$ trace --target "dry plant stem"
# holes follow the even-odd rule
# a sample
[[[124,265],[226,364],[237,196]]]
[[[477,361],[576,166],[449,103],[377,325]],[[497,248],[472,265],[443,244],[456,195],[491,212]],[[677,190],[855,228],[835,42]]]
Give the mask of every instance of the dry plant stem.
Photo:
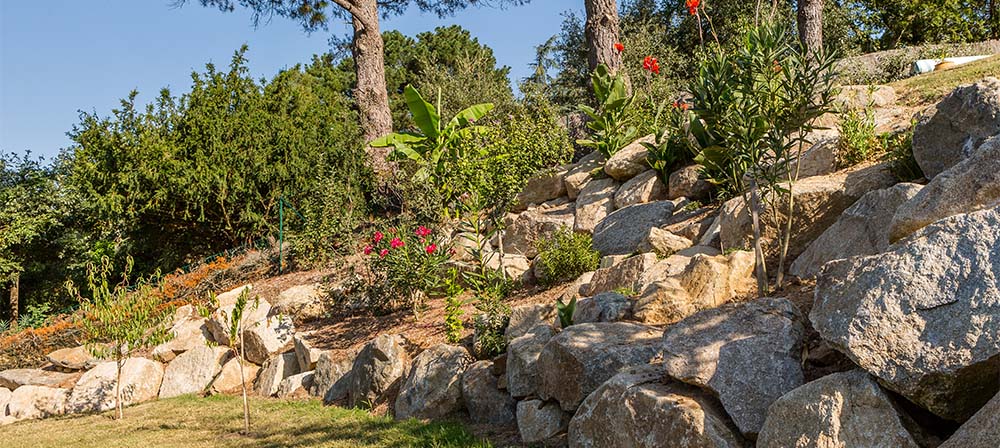
[[[784,267],[790,242],[790,234],[791,234],[794,212],[794,197],[793,193],[794,183],[799,179],[801,164],[801,156],[803,148],[803,140],[804,136],[800,130],[799,139],[796,154],[796,159],[794,175],[791,170],[786,170],[788,177],[788,206],[784,232],[782,239],[780,250],[778,270],[776,282],[776,289],[782,288],[784,277]]]
[[[754,247],[756,266],[756,273],[758,289],[758,297],[765,297],[768,293],[768,283],[766,269],[761,242],[760,218],[759,214],[760,208],[760,200],[758,196],[756,179],[751,179],[750,184],[750,211],[752,220]]]

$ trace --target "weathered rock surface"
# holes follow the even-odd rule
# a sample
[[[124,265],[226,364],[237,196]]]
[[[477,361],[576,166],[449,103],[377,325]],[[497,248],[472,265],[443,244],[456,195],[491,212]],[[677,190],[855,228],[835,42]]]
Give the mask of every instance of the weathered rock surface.
[[[537,365],[539,357],[544,347],[556,333],[555,329],[549,324],[541,324],[529,330],[531,332],[509,341],[506,362],[507,389],[512,396],[519,398],[535,394],[541,383],[541,373]]]
[[[913,132],[913,155],[926,177],[931,179],[973,154],[984,140],[1000,133],[1000,80],[991,77],[974,84],[957,88],[940,102],[923,113]]]
[[[318,283],[293,286],[281,292],[278,296],[273,305],[273,313],[294,316],[306,320],[320,318],[325,314],[325,306],[324,302],[328,294],[324,289],[322,285]]]
[[[608,292],[623,288],[637,290],[641,287],[642,275],[657,263],[657,255],[650,253],[645,253],[630,257],[610,267],[596,270],[585,293],[589,295],[596,295],[604,292]]]
[[[889,228],[898,207],[918,194],[922,187],[916,184],[902,183],[889,188],[868,192],[851,206],[818,238],[809,245],[806,249],[792,264],[789,273],[802,278],[811,278],[816,276],[824,264],[829,261],[863,255],[872,255],[886,251],[889,246]]]
[[[598,171],[602,171],[602,167],[606,159],[599,151],[594,151],[575,164],[571,165],[564,179],[567,195],[570,200],[575,200],[586,184],[593,178],[593,174]]]
[[[237,289],[218,296],[219,306],[211,315],[206,323],[213,340],[223,345],[230,345],[229,321],[235,307],[235,302],[243,290],[250,291],[249,286],[242,289]],[[246,304],[241,321],[241,327],[246,330],[266,320],[271,310],[271,306],[266,300],[253,298],[256,296],[251,296],[251,300]],[[234,303],[223,304],[223,297],[227,297],[225,301]]]
[[[605,292],[592,297],[582,299],[578,301],[574,310],[572,317],[574,324],[602,322],[616,322],[624,319],[629,315],[632,305],[629,298],[619,293],[613,292]]]
[[[707,199],[712,189],[711,184],[700,176],[700,166],[696,165],[691,165],[679,169],[670,174],[668,181],[669,185],[667,199],[676,199],[684,197],[693,200],[703,200]]]
[[[62,369],[69,370],[83,370],[91,368],[99,362],[84,345],[75,347],[60,349],[50,353],[46,357],[47,361]]]
[[[326,405],[347,397],[350,374],[357,352],[334,359],[330,353],[321,354],[316,364],[314,382],[310,391],[311,395],[323,398]]]
[[[218,375],[213,379],[211,384],[208,389],[210,394],[231,393],[242,392],[242,380],[240,370],[240,362],[238,358],[232,357],[223,365]],[[253,386],[260,371],[260,366],[244,361],[243,364],[243,377],[245,377],[248,391],[253,389]]]
[[[924,228],[883,254],[833,261],[824,266],[817,283],[815,304],[809,316],[814,327],[822,337],[860,366],[880,379],[884,385],[943,418],[960,421],[971,417],[998,389],[997,377],[1000,373],[1000,319],[1000,285],[996,280],[1000,273],[1000,208],[946,218]]]
[[[807,148],[799,157],[797,163],[799,166],[799,179],[804,178],[829,174],[835,172],[838,167],[838,157],[839,137],[833,137],[820,139]]]
[[[575,220],[573,226],[575,232],[593,233],[596,226],[614,211],[614,196],[620,184],[612,178],[605,178],[601,179],[592,179],[581,191],[574,205]]]
[[[566,186],[564,180],[567,173],[567,167],[560,167],[553,170],[549,170],[529,179],[525,187],[519,192],[515,198],[514,205],[511,210],[513,212],[518,212],[526,210],[530,206],[537,205],[567,195]]]
[[[505,333],[505,338],[508,342],[529,332],[538,325],[543,324],[552,325],[557,322],[558,314],[556,307],[552,304],[532,304],[512,307],[509,323]]]
[[[640,244],[637,250],[641,252],[653,252],[661,256],[669,257],[675,253],[693,246],[693,242],[689,239],[674,234],[669,231],[656,227],[650,229],[648,234]]]
[[[695,210],[677,210],[671,218],[670,223],[662,227],[663,230],[670,232],[678,236],[689,239],[693,242],[699,242],[714,222],[717,215],[717,210],[710,207],[703,207]]]
[[[159,398],[169,398],[187,394],[191,394],[203,392],[220,372],[223,364],[231,353],[227,347],[216,347],[200,346],[184,352],[178,356],[166,366],[162,382],[159,391]]]
[[[574,411],[588,395],[623,368],[652,363],[660,354],[660,332],[654,328],[630,323],[617,322],[613,323],[589,323],[570,326],[554,337],[543,348],[536,365],[541,377],[541,382],[537,392],[542,399],[556,399],[565,411]]]
[[[663,200],[667,199],[667,187],[658,177],[656,171],[650,169],[630,179],[623,184],[616,193],[614,199],[615,208],[619,209],[633,205]]]
[[[0,417],[6,414],[6,408],[7,404],[10,400],[12,393],[10,389],[4,387],[0,387]]]
[[[324,352],[312,345],[308,338],[309,335],[301,333],[295,333],[293,337],[294,348],[300,371],[304,372],[314,370],[319,359]]]
[[[151,356],[162,362],[170,362],[180,354],[197,347],[205,346],[213,337],[208,324],[208,319],[199,316],[192,305],[185,305],[176,310],[174,322],[170,331],[173,336],[170,340],[153,348]]]
[[[12,393],[7,404],[7,413],[16,420],[29,419],[37,419],[64,414],[68,412],[67,406],[70,395],[70,390],[66,389],[41,386],[28,385],[19,388]]]
[[[261,365],[276,354],[284,352],[293,345],[294,325],[290,317],[283,315],[275,315],[247,327],[243,333],[244,342],[247,360]]]
[[[563,227],[572,228],[574,224],[574,204],[570,203],[551,207],[536,207],[517,215],[508,215],[506,222],[506,229],[503,240],[503,248],[505,253],[523,255],[529,258],[534,258],[538,253],[536,243],[541,240],[551,235]]]
[[[805,330],[800,313],[791,302],[782,298],[764,298],[741,304],[730,304],[697,313],[667,328],[663,337],[663,364],[668,375],[681,381],[707,389],[717,396],[727,412],[745,436],[754,437],[763,425],[768,407],[781,396],[801,385],[804,380],[801,364],[801,351]]]
[[[461,377],[473,360],[466,348],[445,344],[439,344],[425,350],[415,357],[407,377],[395,402],[395,416],[398,420],[412,417],[429,419],[444,417],[463,408]]]
[[[471,365],[462,375],[462,396],[472,422],[496,425],[510,425],[516,422],[516,402],[510,394],[498,388],[498,377],[493,375],[493,363],[489,361],[478,361]]]
[[[282,380],[277,389],[276,396],[280,398],[300,398],[308,396],[308,390],[312,387],[314,380],[314,371],[309,371],[290,376]]]
[[[62,388],[71,388],[76,380],[81,377],[79,374],[65,373],[54,371],[38,369],[12,369],[10,370],[0,371],[0,386],[14,391],[20,387],[29,385]]]
[[[235,304],[240,295],[245,291],[252,298],[254,297],[253,292],[253,284],[245,284],[245,285],[238,287],[217,295],[216,300],[219,307],[226,307]]]
[[[116,365],[114,361],[99,364],[84,374],[73,389],[65,409],[70,413],[107,411],[115,408],[116,370]],[[121,376],[121,392],[123,404],[127,406],[156,399],[160,388],[164,373],[164,366],[158,362],[143,358],[128,358],[123,366]]]
[[[929,224],[952,215],[990,208],[1000,205],[1000,135],[983,143],[975,153],[938,175],[918,193],[909,200],[900,205],[891,221],[890,241],[894,242]]]
[[[267,397],[272,396],[277,393],[278,388],[283,380],[295,374],[299,373],[299,366],[294,352],[288,352],[275,356],[264,363],[257,377],[254,387],[254,391],[259,395]]]
[[[749,293],[755,286],[752,276],[754,261],[752,252],[736,251],[728,255],[711,256],[703,254],[694,255],[681,272],[650,284],[644,289],[634,305],[634,317],[641,322],[652,324],[669,324],[689,316],[702,309],[712,308]]]
[[[642,143],[654,143],[655,139],[654,135],[648,135],[633,142],[620,149],[611,156],[605,164],[604,171],[613,178],[619,181],[625,181],[649,169],[649,165],[647,161],[648,151]]]
[[[627,369],[607,381],[585,400],[569,423],[568,432],[569,447],[575,448],[618,447],[636,447],[707,448],[711,447],[742,448],[747,446],[719,404],[708,394],[693,387],[664,379],[661,366],[653,365]]]
[[[517,422],[522,441],[529,444],[543,442],[552,438],[565,431],[571,416],[564,412],[557,403],[534,399],[517,402]]]
[[[919,446],[905,428],[901,419],[889,397],[867,373],[856,369],[855,371],[831,374],[802,386],[781,397],[769,409],[766,421],[756,443],[758,448],[818,447],[915,448]]]
[[[1000,393],[992,399],[970,419],[966,422],[943,444],[938,448],[994,448],[1000,444]]]
[[[404,339],[398,335],[379,335],[363,347],[354,361],[350,378],[348,393],[348,406],[353,407],[369,407],[385,400],[385,393],[402,381],[407,369],[408,359],[404,347]]]
[[[675,204],[669,200],[633,205],[615,211],[602,220],[593,230],[593,247],[603,255],[618,255],[631,254],[637,251],[652,229],[667,224],[675,208]]]

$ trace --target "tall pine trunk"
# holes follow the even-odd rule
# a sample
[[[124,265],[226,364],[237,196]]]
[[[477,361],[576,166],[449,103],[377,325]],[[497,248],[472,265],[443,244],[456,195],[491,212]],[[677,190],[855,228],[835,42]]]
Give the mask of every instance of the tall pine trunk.
[[[351,10],[354,33],[352,52],[356,66],[357,84],[355,96],[359,109],[363,135],[366,143],[392,132],[392,120],[385,78],[384,44],[379,27],[379,19],[376,0],[358,0],[355,8]],[[390,149],[366,147],[369,163],[379,178],[384,180],[393,170],[386,158]]]
[[[799,0],[798,5],[798,13],[797,22],[800,39],[805,48],[812,52],[822,53],[823,49],[823,37],[822,33],[823,21],[823,0]]]
[[[615,43],[619,42],[619,19],[616,0],[585,0],[586,17],[585,35],[588,47],[588,59],[590,70],[594,69],[601,64],[607,65],[611,73],[617,73],[621,66],[621,56],[614,47]]]

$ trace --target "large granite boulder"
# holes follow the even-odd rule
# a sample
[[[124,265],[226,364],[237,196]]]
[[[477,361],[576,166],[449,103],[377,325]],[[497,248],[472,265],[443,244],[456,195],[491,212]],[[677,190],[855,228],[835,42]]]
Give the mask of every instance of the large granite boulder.
[[[604,171],[613,178],[619,181],[626,181],[649,169],[649,165],[647,161],[648,155],[648,150],[642,143],[655,143],[655,135],[648,135],[633,142],[620,149],[611,156],[605,164]]]
[[[943,444],[938,448],[996,448],[1000,442],[1000,394],[997,394],[981,409],[970,419],[966,422]]]
[[[570,326],[554,337],[543,348],[536,365],[541,377],[541,382],[537,392],[540,397],[546,400],[553,399],[558,401],[563,410],[574,411],[586,397],[623,368],[651,363],[660,355],[660,332],[656,328],[630,323],[616,322],[612,323],[589,323]]]
[[[219,306],[210,316],[206,324],[213,340],[222,345],[230,345],[230,321],[235,305],[235,301],[243,291],[252,291],[248,285],[242,289],[233,290],[217,297]],[[245,306],[240,324],[244,331],[266,321],[271,310],[271,304],[265,300],[252,296]],[[225,302],[233,302],[225,303],[220,299],[225,297]]]
[[[262,364],[275,355],[286,351],[293,346],[294,325],[290,317],[281,314],[272,316],[248,326],[243,332],[245,352],[246,359],[257,364]]]
[[[1000,135],[985,142],[975,153],[938,175],[916,195],[898,207],[891,222],[890,241],[897,241],[933,222],[953,215],[1000,206]]]
[[[572,228],[574,224],[575,209],[573,203],[536,207],[516,215],[508,215],[503,240],[504,253],[522,255],[533,259],[537,254],[537,242],[549,237],[563,227]]]
[[[959,87],[934,106],[925,111],[914,128],[913,137],[913,155],[926,177],[933,178],[971,155],[985,139],[1000,134],[1000,79],[989,77],[975,84]]]
[[[821,447],[915,448],[919,446],[906,428],[891,399],[867,373],[858,370],[847,372],[835,373],[806,384],[782,396],[769,408],[766,421],[757,439],[757,448]]]
[[[656,254],[650,253],[644,253],[627,258],[623,261],[606,268],[599,269],[595,272],[586,289],[585,294],[592,295],[623,289],[640,290],[644,274],[655,266],[658,261]]]
[[[630,314],[632,305],[631,300],[627,297],[619,293],[613,292],[605,292],[592,297],[580,299],[576,304],[572,317],[573,324],[601,322],[616,322],[624,319]]]
[[[552,170],[547,170],[529,179],[526,185],[516,196],[511,211],[516,213],[523,211],[532,206],[537,205],[565,196],[567,192],[564,180],[569,167],[559,167]]]
[[[648,233],[637,249],[640,252],[652,252],[663,257],[668,257],[676,253],[693,246],[694,244],[690,239],[676,235],[669,231],[655,227],[650,229]]]
[[[603,165],[607,159],[598,151],[594,151],[569,167],[564,180],[567,195],[570,200],[575,200],[586,185],[594,178],[594,174],[603,170]]]
[[[11,393],[6,406],[7,414],[15,420],[32,419],[37,419],[60,415],[70,412],[67,408],[71,391],[67,389],[42,386],[27,385],[19,388]]]
[[[602,220],[593,230],[593,247],[603,255],[622,255],[635,253],[649,234],[651,229],[667,225],[676,205],[671,201],[658,201],[654,202],[632,205],[615,211]]]
[[[61,388],[71,388],[80,375],[72,373],[64,373],[56,371],[37,369],[12,369],[10,370],[0,371],[0,386],[11,390],[15,390],[23,386],[41,386]]]
[[[603,384],[584,401],[570,422],[568,430],[568,443],[571,448],[624,447],[661,448],[743,448],[748,446],[716,400],[704,391],[664,378],[661,366],[653,365],[628,369],[618,374]]]
[[[227,347],[216,347],[200,346],[182,353],[166,366],[162,382],[159,391],[159,398],[169,398],[187,394],[201,393],[208,387],[221,370],[223,364],[232,353]]]
[[[614,197],[615,208],[620,209],[632,205],[664,200],[667,198],[667,187],[659,178],[655,170],[647,170],[622,184]]]
[[[616,180],[610,178],[592,179],[581,191],[574,205],[575,220],[573,226],[574,232],[593,233],[596,226],[615,210],[614,201],[614,196],[620,185]]]
[[[325,301],[329,294],[320,283],[313,283],[311,284],[299,285],[293,286],[282,291],[274,301],[272,313],[294,316],[300,319],[307,320],[321,318],[325,314],[326,308]]]
[[[172,338],[168,341],[153,348],[152,353],[153,358],[162,362],[170,362],[178,355],[194,348],[204,346],[213,339],[208,323],[208,319],[201,317],[192,305],[184,305],[175,312],[175,317],[170,331]]]
[[[394,405],[396,419],[404,419],[412,417],[425,419],[440,418],[462,409],[463,405],[461,381],[462,375],[473,360],[466,348],[445,344],[439,344],[425,350],[415,357],[407,377],[401,388]]]
[[[803,151],[796,161],[799,178],[804,178],[829,174],[835,172],[838,167],[838,150],[840,141],[840,137],[832,137],[820,139]]]
[[[666,260],[665,272],[668,276],[648,284],[642,291],[634,306],[634,315],[637,320],[649,324],[670,324],[691,315],[700,310],[715,307],[734,299],[749,294],[755,286],[752,275],[754,264],[753,253],[745,251],[736,251],[726,255],[709,255],[701,252],[694,255],[685,264],[683,255],[676,255]]]
[[[782,298],[763,298],[742,304],[730,304],[697,313],[667,328],[663,337],[663,364],[669,377],[709,390],[716,396],[742,433],[750,438],[755,437],[763,425],[768,407],[781,396],[801,385],[804,379],[801,363],[801,351],[805,331],[802,316],[792,303]]]
[[[701,167],[698,165],[691,165],[679,169],[670,174],[668,180],[669,185],[667,199],[687,198],[691,200],[707,200],[712,190],[711,184],[705,179],[701,177],[700,173]]]
[[[320,358],[324,352],[316,347],[308,338],[312,335],[308,333],[295,333],[293,337],[294,350],[299,364],[300,371],[304,372],[314,370]]]
[[[260,366],[246,361],[242,361],[242,374],[240,370],[240,359],[236,357],[231,357],[223,365],[218,374],[212,381],[208,388],[208,394],[242,393],[243,381],[245,379],[248,391],[252,390],[256,379],[260,371]]]
[[[116,385],[118,385],[116,363],[112,361],[99,364],[82,376],[73,389],[66,406],[67,412],[71,413],[108,411],[115,408]],[[120,387],[123,405],[126,406],[156,399],[160,388],[165,369],[161,363],[143,358],[128,358],[122,366]]]
[[[372,407],[386,400],[388,392],[399,385],[406,373],[409,359],[404,347],[405,342],[401,335],[380,335],[363,346],[353,364],[348,387],[348,407]]]
[[[558,313],[556,307],[551,303],[540,304],[520,305],[512,308],[508,326],[505,331],[505,340],[509,342],[518,337],[525,335],[538,325],[545,324],[552,325],[558,321]]]
[[[61,369],[68,371],[74,371],[85,370],[91,368],[99,362],[98,358],[94,357],[88,348],[84,346],[59,349],[46,355],[46,360]]]
[[[276,394],[281,383],[285,379],[299,373],[299,366],[294,352],[287,352],[276,356],[266,361],[261,368],[254,385],[254,390],[258,395],[269,397]]]
[[[868,192],[844,212],[833,225],[807,247],[805,251],[791,264],[790,273],[801,278],[814,278],[826,262],[861,255],[872,255],[886,251],[889,246],[889,228],[898,207],[918,194],[922,187],[916,184],[902,183],[889,188]]]
[[[1000,373],[1000,309],[1000,251],[1000,207],[947,218],[925,227],[883,254],[827,262],[818,278],[814,305],[809,318],[822,337],[860,366],[880,379],[884,385],[943,418],[959,421],[969,418],[1000,389],[997,378]]]
[[[514,339],[509,342],[506,363],[507,389],[513,397],[519,398],[529,396],[536,393],[541,383],[541,374],[537,364],[540,355],[545,346],[556,333],[555,328],[548,324],[539,324],[527,333]]]
[[[495,425],[510,425],[516,423],[516,402],[509,393],[499,388],[499,378],[493,374],[493,361],[478,361],[465,370],[462,376],[462,396],[472,422]]]
[[[548,441],[566,431],[571,416],[563,411],[557,403],[534,399],[521,401],[517,403],[516,414],[518,428],[521,436],[522,442],[532,444]]]
[[[323,398],[326,405],[347,397],[350,374],[357,352],[355,351],[335,358],[330,352],[323,352],[318,359],[315,369],[315,374],[313,386],[310,390],[311,395]]]
[[[308,396],[314,381],[315,375],[314,371],[307,371],[290,376],[284,379],[279,384],[275,396],[279,398],[303,398]]]

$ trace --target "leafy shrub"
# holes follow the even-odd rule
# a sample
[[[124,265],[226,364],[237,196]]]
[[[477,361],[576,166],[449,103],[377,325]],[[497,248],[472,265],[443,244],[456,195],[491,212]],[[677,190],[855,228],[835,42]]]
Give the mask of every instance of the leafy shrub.
[[[542,281],[546,286],[550,286],[575,279],[584,273],[594,270],[598,267],[600,260],[600,255],[592,246],[592,238],[589,234],[577,233],[568,228],[564,227],[548,238],[542,239],[537,245],[539,253],[537,257],[542,269]]]
[[[674,102],[672,106],[666,113],[665,122],[662,127],[654,120],[655,133],[653,142],[641,142],[648,151],[647,162],[657,173],[664,185],[669,184],[669,176],[675,168],[691,159],[694,150],[688,137],[687,130],[693,114],[688,111],[689,105],[682,102]],[[657,118],[662,113],[662,108],[657,113]]]
[[[881,160],[889,162],[889,169],[898,180],[902,182],[914,181],[923,177],[923,173],[916,161],[913,154],[912,143],[912,137],[913,133],[912,127],[905,131],[897,133],[885,133],[880,136],[880,140],[885,149],[885,153]]]
[[[606,65],[602,64],[596,68],[591,76],[593,91],[599,105],[596,109],[584,104],[579,105],[578,109],[586,114],[590,120],[586,125],[592,132],[592,138],[578,140],[577,144],[599,151],[608,159],[619,150],[636,139],[638,130],[631,119],[631,109],[636,95],[628,93],[624,78],[621,73],[612,75]]]
[[[445,316],[444,320],[446,335],[446,340],[450,343],[457,343],[461,340],[461,335],[464,325],[462,318],[464,311],[460,308],[466,303],[460,297],[464,290],[458,282],[459,276],[457,270],[452,269],[445,286],[446,295],[445,304]]]
[[[509,305],[504,302],[502,297],[487,294],[478,296],[475,305],[478,312],[474,319],[475,334],[474,343],[474,350],[478,359],[488,359],[505,352],[508,347],[504,335],[510,320],[511,309]]]
[[[439,295],[445,285],[443,268],[449,257],[449,246],[440,235],[423,226],[415,227],[403,226],[398,228],[390,228],[383,232],[377,230],[363,250],[366,260],[363,279],[360,288],[368,306],[377,312],[390,312],[406,307],[412,308],[416,313],[422,305],[425,297]]]
[[[876,133],[876,127],[874,116],[869,110],[859,111],[853,109],[842,113],[838,125],[840,136],[838,147],[838,163],[843,167],[852,166],[861,162],[869,160],[881,152],[881,143],[879,137]]]

